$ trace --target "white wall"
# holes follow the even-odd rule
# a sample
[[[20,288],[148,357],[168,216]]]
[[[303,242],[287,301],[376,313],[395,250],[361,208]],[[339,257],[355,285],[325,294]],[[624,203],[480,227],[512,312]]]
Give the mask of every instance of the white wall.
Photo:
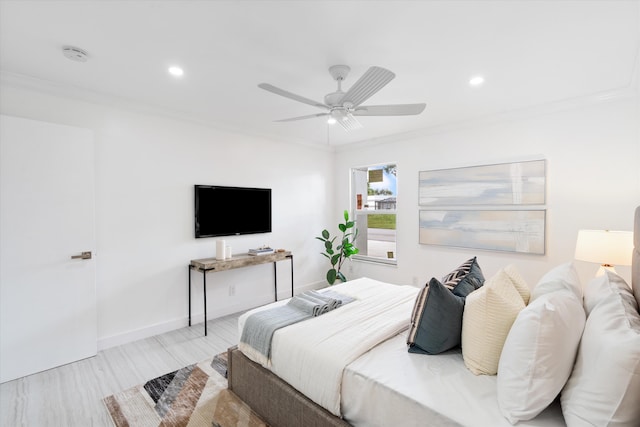
[[[638,96],[628,97],[555,112],[535,112],[514,117],[410,135],[395,139],[339,148],[336,153],[299,145],[291,145],[141,112],[63,98],[27,88],[3,85],[0,106],[1,113],[91,129],[95,133],[96,170],[98,335],[100,349],[187,325],[187,261],[215,255],[215,239],[193,239],[193,183],[269,187],[273,188],[273,233],[265,235],[231,237],[227,239],[236,253],[264,243],[293,250],[297,291],[322,284],[327,269],[315,236],[324,228],[334,229],[349,201],[349,171],[351,167],[390,162],[398,162],[398,266],[383,266],[351,261],[347,277],[366,276],[395,283],[423,285],[432,275],[438,277],[475,254],[487,276],[508,263],[515,263],[531,285],[550,267],[572,259],[578,228],[631,229],[633,208],[640,203],[640,145]],[[418,171],[431,169],[540,158],[547,158],[547,254],[538,256],[426,246],[418,244]],[[271,301],[273,294],[271,265],[211,274],[207,291],[210,319]],[[194,310],[197,322],[202,320],[202,282],[199,274],[194,274]],[[280,298],[288,296],[290,270],[287,263],[279,263]],[[583,280],[595,273],[597,265],[577,264]],[[228,286],[236,285],[236,297],[228,296]],[[629,268],[617,268],[628,279]]]
[[[295,286],[299,290],[320,285],[324,276],[320,244],[314,237],[330,223],[332,207],[332,152],[299,145],[290,145],[155,115],[65,98],[29,89],[6,85],[1,87],[1,113],[91,129],[95,136],[98,331],[99,349],[184,326],[187,321],[187,267],[189,260],[215,256],[215,238],[195,239],[193,228],[193,184],[204,184],[265,187],[272,188],[273,233],[225,238],[236,254],[265,243],[274,247],[290,249],[294,255]],[[208,274],[208,317],[213,318],[269,302],[273,299],[273,266],[268,264],[245,269]],[[280,298],[290,296],[290,262],[280,262],[277,267]],[[193,273],[195,322],[202,321],[202,279],[200,273]],[[229,296],[229,285],[235,285],[235,296]]]
[[[476,255],[486,276],[513,262],[532,286],[549,268],[573,258],[578,228],[632,230],[633,211],[640,202],[640,112],[637,95],[594,104],[590,102],[564,111],[535,111],[511,115],[510,119],[452,127],[442,132],[415,134],[394,140],[343,148],[336,154],[337,206],[348,206],[349,171],[352,167],[378,163],[398,162],[397,268],[356,261],[351,262],[352,276],[366,276],[395,283],[422,285],[432,277],[440,277],[470,257]],[[418,171],[425,170],[525,160],[533,158],[547,158],[547,202],[546,255],[540,256],[426,246],[418,244]],[[582,281],[594,275],[598,266],[582,262],[576,262]],[[630,279],[630,268],[617,267],[626,279]]]

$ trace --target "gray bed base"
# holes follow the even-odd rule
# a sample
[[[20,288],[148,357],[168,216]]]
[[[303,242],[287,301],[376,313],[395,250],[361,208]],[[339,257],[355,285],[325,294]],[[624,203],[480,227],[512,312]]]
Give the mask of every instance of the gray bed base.
[[[347,427],[351,425],[330,413],[309,399],[270,371],[249,359],[234,346],[228,349],[228,388],[252,408],[267,423],[273,427]]]

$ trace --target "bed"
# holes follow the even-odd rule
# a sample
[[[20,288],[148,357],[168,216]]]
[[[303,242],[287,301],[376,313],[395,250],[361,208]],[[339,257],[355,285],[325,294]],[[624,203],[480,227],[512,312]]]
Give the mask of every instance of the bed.
[[[272,426],[366,426],[411,425],[456,426],[461,425],[524,426],[637,425],[640,418],[640,314],[640,207],[636,210],[632,278],[632,283],[627,285],[619,276],[609,275],[594,279],[583,289],[569,286],[571,262],[553,269],[532,289],[530,303],[525,307],[544,306],[547,315],[567,316],[575,306],[564,306],[570,293],[579,295],[579,311],[569,319],[555,317],[553,331],[536,332],[561,349],[563,361],[545,359],[534,351],[518,354],[532,342],[519,342],[537,312],[520,308],[504,342],[496,375],[475,375],[468,366],[464,331],[462,338],[462,351],[459,345],[435,355],[407,351],[408,313],[415,312],[421,290],[410,287],[395,287],[399,296],[391,301],[386,294],[377,299],[376,294],[384,292],[385,285],[365,278],[332,287],[337,292],[354,297],[356,301],[324,315],[280,329],[273,335],[270,358],[260,358],[244,345],[229,348],[229,388]],[[384,304],[384,324],[376,323],[368,305]],[[348,341],[350,323],[364,334],[355,336],[356,343]],[[275,306],[270,305],[249,312],[239,319],[240,331],[249,315]],[[556,330],[570,327],[574,338],[568,339]],[[317,332],[309,333],[309,327],[314,321],[319,324]],[[323,351],[322,343],[333,340],[333,344]],[[558,376],[557,369],[564,369],[566,377]],[[373,329],[384,329],[373,338]],[[524,386],[522,381],[538,381]],[[478,337],[468,336],[467,343]],[[602,395],[593,393],[594,386]],[[327,392],[337,386],[337,392]]]

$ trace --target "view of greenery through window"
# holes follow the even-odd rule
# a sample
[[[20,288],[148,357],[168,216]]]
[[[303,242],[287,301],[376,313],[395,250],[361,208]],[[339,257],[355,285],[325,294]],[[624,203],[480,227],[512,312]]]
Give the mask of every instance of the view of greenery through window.
[[[357,257],[388,263],[396,263],[396,220],[397,198],[397,173],[395,164],[383,164],[352,169],[352,191],[351,195],[353,206],[354,215],[359,234],[356,244],[360,251]]]
[[[368,222],[367,224],[368,228],[388,229],[395,230],[396,228],[396,214],[381,214],[379,215],[373,215],[367,217]]]

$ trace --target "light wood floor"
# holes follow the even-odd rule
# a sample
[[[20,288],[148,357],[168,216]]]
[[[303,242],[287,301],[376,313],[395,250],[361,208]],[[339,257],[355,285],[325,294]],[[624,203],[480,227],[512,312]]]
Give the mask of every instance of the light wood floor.
[[[135,342],[101,351],[94,357],[5,383],[0,385],[0,426],[58,427],[113,426],[111,420],[102,402],[102,398],[193,363],[199,362],[224,351],[238,342],[237,320],[240,313],[208,321],[208,336],[204,337],[203,325],[199,324]]]

